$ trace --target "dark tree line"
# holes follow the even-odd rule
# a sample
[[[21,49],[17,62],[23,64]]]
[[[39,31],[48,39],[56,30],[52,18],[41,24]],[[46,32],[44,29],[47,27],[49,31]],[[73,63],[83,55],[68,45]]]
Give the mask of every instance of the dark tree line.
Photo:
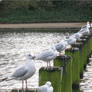
[[[62,7],[66,7],[70,5],[71,6],[72,5],[76,6],[75,5],[79,7],[87,7],[92,8],[92,1],[90,0],[2,0],[0,3],[0,9],[33,9],[48,8],[53,8]]]

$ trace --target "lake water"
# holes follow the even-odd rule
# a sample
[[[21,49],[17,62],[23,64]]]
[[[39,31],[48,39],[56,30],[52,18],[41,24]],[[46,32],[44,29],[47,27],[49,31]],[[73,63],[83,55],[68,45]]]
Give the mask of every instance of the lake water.
[[[83,79],[81,79],[81,80],[80,87],[81,85],[80,89],[84,91],[82,92],[92,92],[92,60],[87,66],[86,70],[85,70],[83,75]]]
[[[65,39],[65,38],[64,34],[60,33],[40,33],[40,32],[38,33],[34,32],[36,33],[31,32],[30,34],[30,32],[24,33],[20,32],[22,33],[18,33],[12,32],[14,33],[0,33],[0,79],[1,79],[10,75],[18,68],[24,64],[26,60],[26,55],[30,53],[34,55],[41,53],[42,51],[47,49],[54,45],[56,43],[64,39]],[[91,86],[92,78],[92,63],[91,61],[87,67],[86,71],[84,72],[84,76],[82,80],[81,79],[80,88],[80,90],[78,90],[74,90],[74,92],[80,92],[80,91],[81,90],[82,90],[81,92],[88,92],[92,92],[92,84]],[[45,62],[40,61],[36,61],[35,65],[37,70],[33,77],[31,77],[28,81],[28,86],[29,88],[33,88],[37,87],[39,82],[39,78],[38,74],[39,68],[46,65]],[[5,81],[0,83],[0,90],[2,89],[6,89],[21,88],[21,81],[12,80],[10,81],[5,82],[7,81]]]

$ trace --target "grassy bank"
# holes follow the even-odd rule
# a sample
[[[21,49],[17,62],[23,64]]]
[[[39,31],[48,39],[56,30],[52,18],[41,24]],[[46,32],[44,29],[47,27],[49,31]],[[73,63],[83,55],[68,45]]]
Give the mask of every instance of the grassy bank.
[[[88,7],[80,7],[69,4],[71,5],[68,5],[66,3],[65,7],[64,5],[60,7],[56,7],[52,8],[48,7],[49,8],[32,9],[31,10],[29,9],[18,9],[12,10],[14,9],[6,10],[0,10],[1,14],[0,12],[0,23],[30,23],[37,22],[35,23],[40,22],[81,22],[92,21],[92,9]]]

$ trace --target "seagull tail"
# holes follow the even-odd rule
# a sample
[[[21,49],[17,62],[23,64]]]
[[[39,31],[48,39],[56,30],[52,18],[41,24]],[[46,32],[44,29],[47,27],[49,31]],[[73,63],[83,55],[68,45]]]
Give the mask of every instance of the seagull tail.
[[[8,78],[6,77],[7,78],[0,79],[0,82],[6,81]]]
[[[6,78],[0,79],[0,82],[12,80],[12,78],[4,77]]]

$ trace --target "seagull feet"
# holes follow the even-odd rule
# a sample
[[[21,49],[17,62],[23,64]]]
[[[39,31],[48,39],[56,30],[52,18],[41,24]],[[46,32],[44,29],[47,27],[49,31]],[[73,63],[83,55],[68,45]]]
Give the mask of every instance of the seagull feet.
[[[24,81],[22,79],[22,91],[24,91]]]
[[[26,86],[26,90],[28,90],[27,84],[27,80],[25,80]]]
[[[62,56],[61,52],[60,54],[59,52],[59,56]]]
[[[48,61],[47,64],[47,69],[48,71],[50,67],[51,69],[50,61]]]
[[[26,88],[24,88],[24,81],[22,79],[22,92],[26,92],[24,91],[28,90],[27,84],[27,80],[25,80]]]

